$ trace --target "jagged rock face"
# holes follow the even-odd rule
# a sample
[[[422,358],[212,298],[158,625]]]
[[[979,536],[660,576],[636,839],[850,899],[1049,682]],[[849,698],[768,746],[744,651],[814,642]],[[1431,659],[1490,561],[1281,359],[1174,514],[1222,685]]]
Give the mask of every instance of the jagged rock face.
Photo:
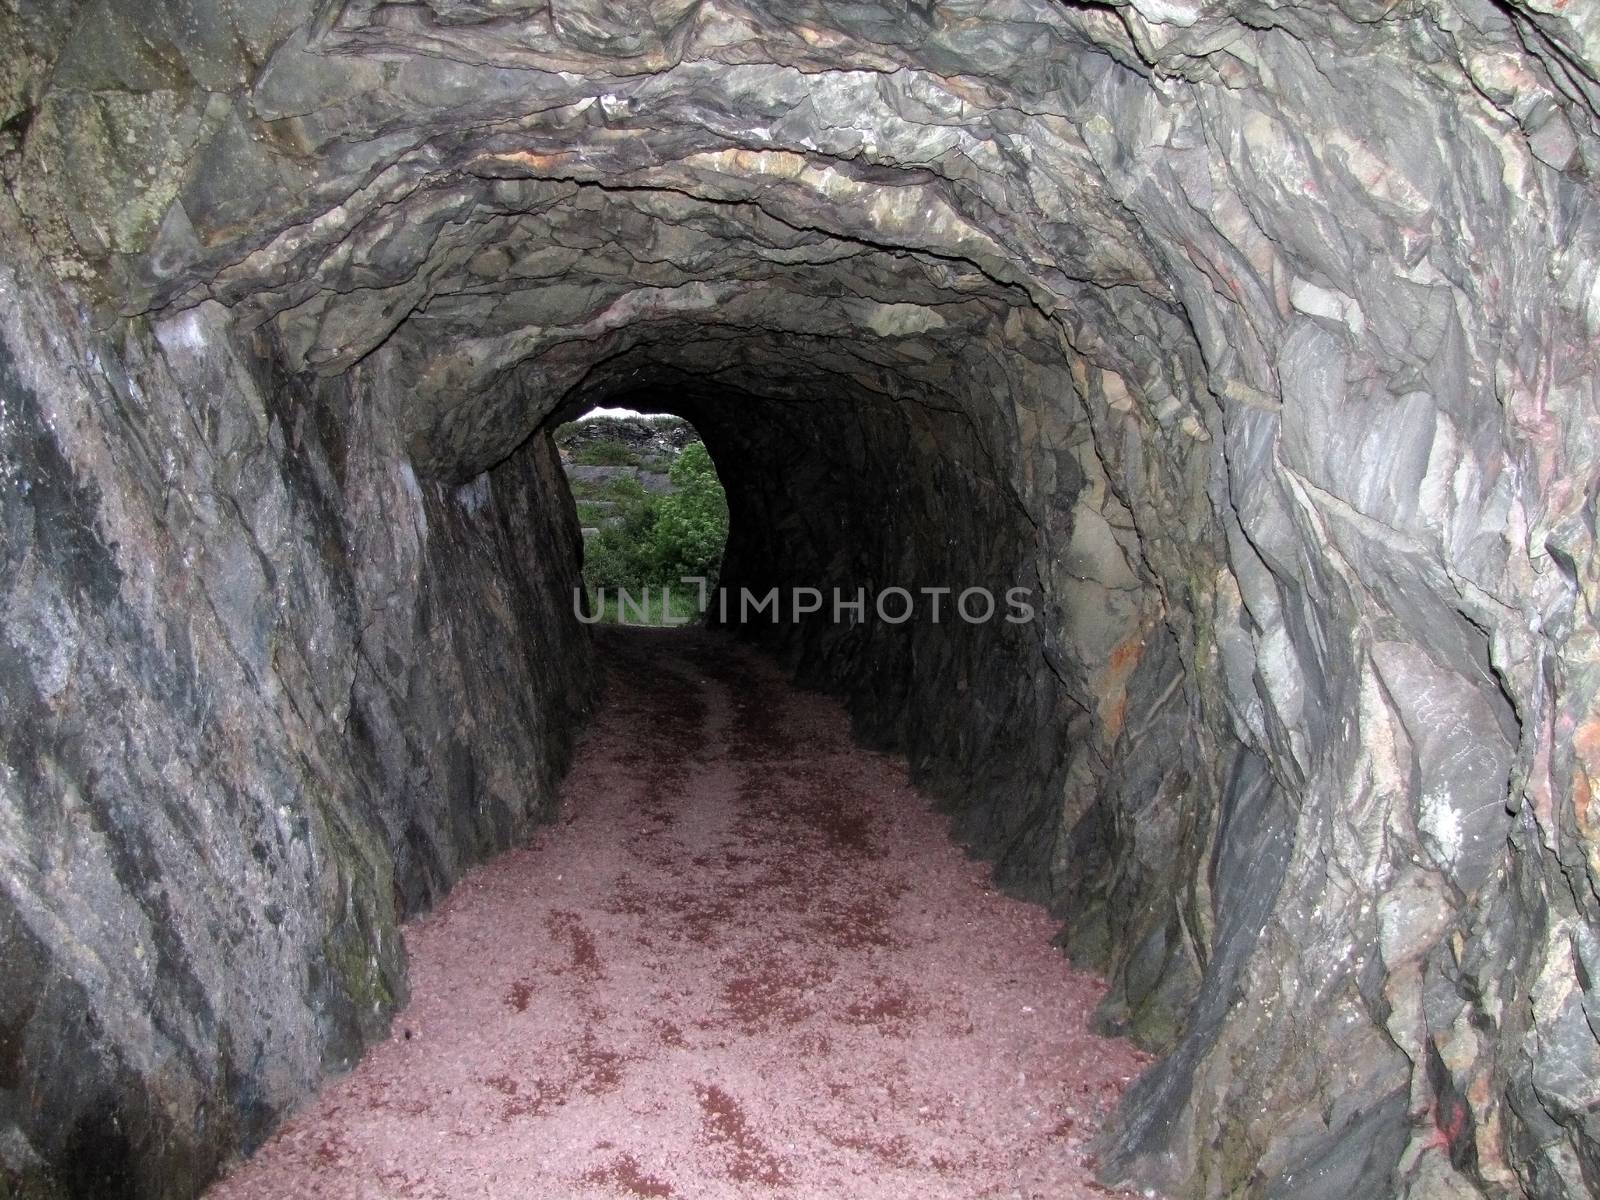
[[[0,550],[5,598],[0,685],[0,1196],[192,1196],[240,1149],[249,1150],[326,1071],[351,1064],[406,993],[399,918],[428,904],[468,865],[521,839],[550,812],[575,713],[587,703],[585,646],[554,581],[576,579],[577,538],[551,447],[538,443],[463,489],[417,479],[397,449],[382,372],[319,384],[275,373],[270,357],[232,339],[226,314],[214,304],[104,340],[74,329],[78,316],[21,263],[1,266],[0,391]]]
[[[576,537],[540,427],[589,405],[645,394],[698,424],[730,490],[730,584],[1033,586],[1042,618],[1026,626],[854,627],[812,621],[778,634],[798,667],[852,694],[864,734],[901,745],[1010,882],[1059,903],[1067,946],[1113,974],[1104,1020],[1168,1052],[1126,1102],[1106,1171],[1189,1196],[1580,1196],[1600,1185],[1600,971],[1594,527],[1600,226],[1595,203],[1600,8],[1557,0],[1351,0],[1297,8],[1247,0],[850,4],[433,0],[418,4],[98,3],[0,11],[11,371],[3,427],[8,490],[4,943],[32,986],[0,986],[0,1160],[18,1179],[67,1161],[91,1101],[67,1095],[52,1126],[24,1096],[59,1064],[96,1067],[95,1101],[141,1114],[126,1153],[154,1180],[162,1143],[188,1147],[196,1180],[370,1030],[399,986],[393,918],[522,828],[582,697],[581,638],[564,608]],[[259,870],[206,849],[225,794],[229,831],[308,813],[300,843],[284,827]],[[222,954],[247,962],[248,1001],[226,1006]],[[83,335],[33,247],[96,316]],[[96,1021],[83,1038],[51,1041],[66,1008],[87,1004]],[[152,998],[165,964],[188,964],[193,988]],[[71,831],[131,839],[117,861]],[[93,913],[103,945],[66,937]],[[187,908],[225,894],[232,918]]]

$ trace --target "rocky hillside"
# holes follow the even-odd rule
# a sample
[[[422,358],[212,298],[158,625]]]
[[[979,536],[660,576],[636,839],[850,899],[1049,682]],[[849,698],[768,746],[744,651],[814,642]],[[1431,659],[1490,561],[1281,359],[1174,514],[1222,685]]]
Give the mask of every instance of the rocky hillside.
[[[622,508],[629,500],[648,494],[666,495],[674,490],[668,472],[681,449],[700,439],[692,425],[672,416],[597,417],[563,426],[554,437],[578,511],[585,539],[619,520]]]
[[[599,416],[566,424],[556,431],[554,438],[563,461],[579,463],[596,460],[619,452],[618,447],[637,457],[638,464],[663,469],[688,443],[699,440],[699,435],[687,421],[671,415],[643,415],[629,417]]]

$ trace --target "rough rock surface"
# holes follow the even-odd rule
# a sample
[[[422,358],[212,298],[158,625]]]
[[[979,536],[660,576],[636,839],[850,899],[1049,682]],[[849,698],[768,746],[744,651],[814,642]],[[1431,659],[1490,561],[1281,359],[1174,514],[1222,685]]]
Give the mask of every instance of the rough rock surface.
[[[1165,1053],[1130,1095],[1106,1151],[1107,1174],[1193,1196],[1581,1196],[1600,1186],[1600,719],[1594,540],[1600,327],[1600,7],[1571,0],[1170,0],[794,3],[789,0],[51,3],[0,7],[0,169],[22,221],[5,216],[5,870],[6,956],[27,966],[0,988],[0,1161],[13,1176],[81,1189],[70,1131],[115,1108],[140,1132],[121,1141],[141,1195],[201,1175],[372,1030],[399,985],[392,919],[536,812],[586,672],[560,607],[575,542],[538,428],[590,405],[666,395],[704,434],[730,492],[729,583],[1035,587],[1042,619],[1029,625],[803,626],[778,637],[805,675],[848,691],[865,735],[899,744],[1010,883],[1058,903],[1068,947],[1112,973],[1103,1020]],[[40,1088],[75,1071],[94,1083],[42,1106]]]
[[[471,863],[522,840],[549,811],[575,711],[587,702],[586,655],[566,598],[547,581],[575,574],[576,534],[552,449],[541,441],[464,487],[417,480],[393,443],[384,376],[318,383],[281,376],[209,305],[108,338],[79,334],[75,311],[12,265],[0,266],[0,578],[4,579],[0,679],[0,1196],[192,1196],[232,1154],[252,1148],[325,1071],[350,1065],[406,993],[398,919],[429,904]]]

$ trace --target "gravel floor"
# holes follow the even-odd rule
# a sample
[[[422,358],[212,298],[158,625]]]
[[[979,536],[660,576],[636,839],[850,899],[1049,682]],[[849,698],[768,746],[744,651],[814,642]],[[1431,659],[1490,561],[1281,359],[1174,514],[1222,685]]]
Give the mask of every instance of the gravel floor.
[[[327,1085],[259,1154],[207,1194],[214,1200],[385,1198],[775,1197],[845,1199],[1111,1196],[1091,1180],[1088,1144],[1128,1080],[1149,1061],[1127,1043],[1092,1036],[1085,1023],[1103,988],[1049,946],[1054,925],[1041,909],[1000,896],[945,835],[945,823],[909,785],[902,760],[856,749],[837,703],[790,689],[766,660],[711,633],[608,630],[602,641],[609,695],[565,786],[562,818],[534,843],[471,873],[435,912],[407,927],[414,998],[354,1073]]]

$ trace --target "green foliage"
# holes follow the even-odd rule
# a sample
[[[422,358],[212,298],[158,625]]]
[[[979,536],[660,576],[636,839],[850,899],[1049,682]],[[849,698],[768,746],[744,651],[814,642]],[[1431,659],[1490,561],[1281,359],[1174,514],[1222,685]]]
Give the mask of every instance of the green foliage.
[[[604,519],[612,514],[613,506],[607,503],[587,500],[578,500],[576,506],[579,525],[585,527],[598,527]]]
[[[659,625],[691,623],[699,614],[697,591],[691,586],[675,585],[659,588],[652,585],[647,593],[641,589],[630,590],[630,602],[626,611],[622,610],[620,594],[612,589],[605,592],[603,610],[599,604],[599,595],[592,592],[590,612],[597,614],[601,623]]]
[[[651,539],[651,559],[660,580],[674,581],[687,576],[702,576],[714,581],[719,572],[728,530],[728,511],[725,493],[703,443],[693,442],[681,452],[668,473],[676,491],[660,500]]]
[[[643,496],[623,505],[620,517],[615,524],[608,525],[585,543],[584,576],[590,588],[614,590],[621,587],[635,588],[656,581],[650,566],[649,551],[657,515],[655,497]]]
[[[638,491],[610,496],[618,503],[617,520],[586,542],[584,574],[590,590],[603,588],[614,595],[617,588],[627,588],[637,593],[646,586],[678,585],[684,576],[701,576],[714,581],[720,569],[728,526],[728,512],[725,494],[703,443],[692,442],[679,454],[668,473],[676,491],[663,497],[649,494],[633,480],[626,480]]]
[[[640,466],[640,455],[630,447],[620,441],[602,440],[578,447],[571,454],[571,460],[575,463],[583,465],[610,466]]]
[[[599,501],[624,504],[647,499],[647,490],[634,475],[620,474],[610,478],[598,480],[575,480],[569,485],[576,501]]]

